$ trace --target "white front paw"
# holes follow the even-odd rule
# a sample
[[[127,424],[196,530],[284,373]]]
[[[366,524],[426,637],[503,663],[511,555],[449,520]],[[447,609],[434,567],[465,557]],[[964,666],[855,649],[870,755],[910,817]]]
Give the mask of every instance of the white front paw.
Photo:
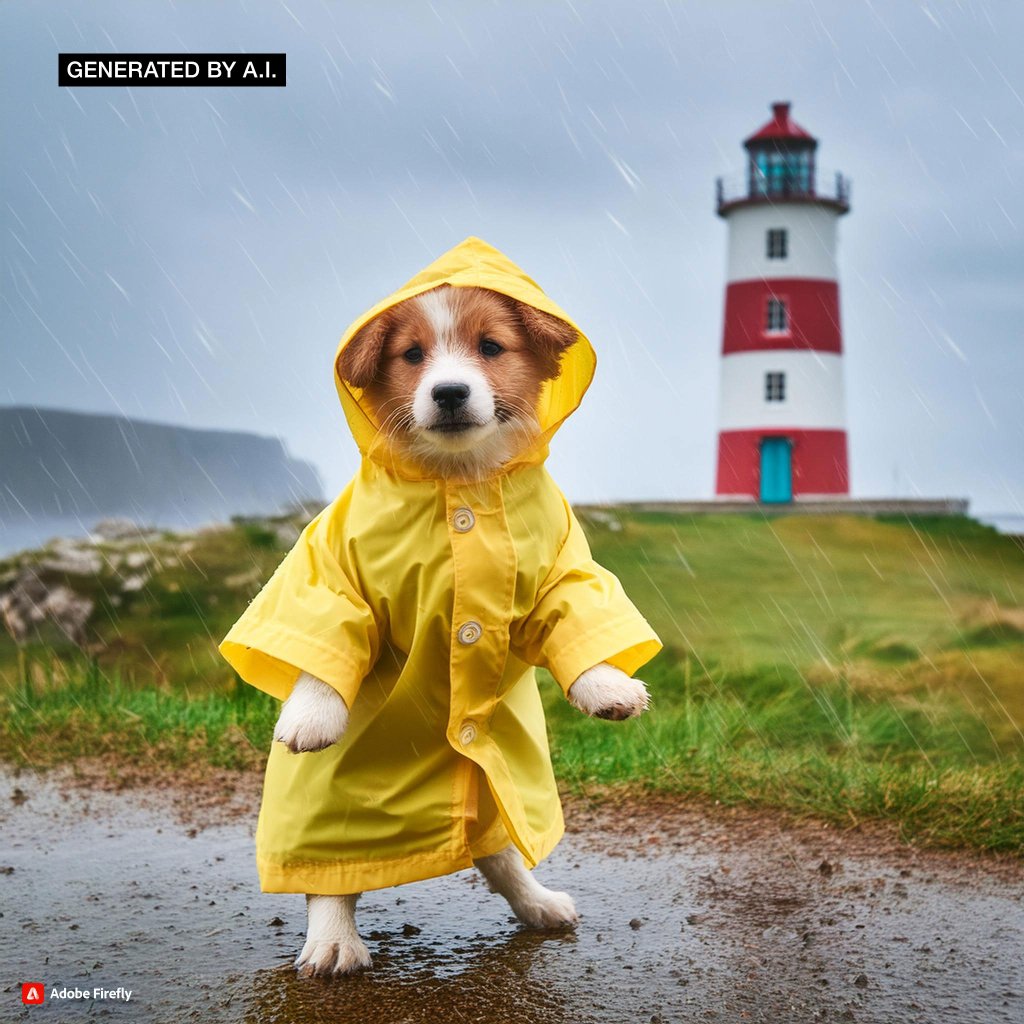
[[[606,663],[601,663],[582,673],[569,689],[568,696],[570,703],[579,710],[590,716],[610,720],[621,720],[639,715],[649,707],[650,699],[645,685],[639,680],[633,679],[620,670]]]
[[[344,701],[333,688],[307,673],[302,673],[284,704],[274,731],[274,740],[284,743],[292,753],[318,751],[332,745],[340,739],[348,723],[348,709]]]

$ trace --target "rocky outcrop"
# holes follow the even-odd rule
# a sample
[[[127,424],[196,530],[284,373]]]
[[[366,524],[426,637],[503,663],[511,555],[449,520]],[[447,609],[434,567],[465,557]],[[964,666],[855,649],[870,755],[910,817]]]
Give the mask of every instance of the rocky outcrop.
[[[29,567],[20,571],[9,588],[0,595],[0,620],[16,643],[22,644],[28,641],[40,626],[47,621],[52,622],[63,635],[74,644],[84,648],[86,641],[86,625],[94,607],[93,601],[76,593],[64,583],[48,583],[37,569]]]
[[[202,608],[215,605],[221,596],[255,595],[266,575],[266,561],[291,548],[304,526],[321,508],[314,503],[277,516],[235,517],[231,523],[210,524],[185,534],[152,529],[123,518],[98,522],[84,538],[58,538],[39,550],[20,552],[0,561],[0,625],[19,646],[38,642],[51,645],[69,641],[93,655],[103,653],[118,636],[116,624],[119,615],[142,606],[151,614],[202,615]],[[247,545],[254,558],[240,563],[239,571],[211,578],[201,571],[203,582],[188,583],[189,567],[197,568],[192,556],[198,545],[217,549],[224,544],[236,554]]]
[[[156,558],[152,544],[166,548],[169,542],[160,540],[161,535],[122,518],[112,525],[110,521],[98,524],[86,538],[58,538],[41,551],[23,553],[15,558],[13,566],[0,576],[0,623],[19,646],[40,638],[46,625],[52,625],[59,636],[83,648],[96,640],[86,629],[98,604],[95,596],[105,594],[113,606],[121,603],[121,596],[140,592],[151,577]]]

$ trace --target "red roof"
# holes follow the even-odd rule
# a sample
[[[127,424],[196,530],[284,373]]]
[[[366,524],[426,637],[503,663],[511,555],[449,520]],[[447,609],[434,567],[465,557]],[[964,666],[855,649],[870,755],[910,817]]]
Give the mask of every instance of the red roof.
[[[814,144],[818,141],[790,117],[790,102],[777,102],[772,104],[773,117],[756,132],[745,140],[744,145],[748,146],[752,143],[762,141],[781,141],[785,140],[807,142]]]

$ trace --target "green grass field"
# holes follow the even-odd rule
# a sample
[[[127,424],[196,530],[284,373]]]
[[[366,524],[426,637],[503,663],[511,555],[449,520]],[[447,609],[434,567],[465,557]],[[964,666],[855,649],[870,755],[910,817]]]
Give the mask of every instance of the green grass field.
[[[617,512],[582,516],[596,557],[615,572],[662,637],[667,649],[640,673],[653,690],[653,711],[633,723],[586,721],[568,706],[551,680],[542,680],[556,771],[570,789],[626,785],[786,808],[844,823],[887,818],[921,841],[1024,853],[1024,552],[1019,541],[965,519],[899,520],[835,517],[682,516]],[[5,634],[0,639],[0,742],[8,759],[45,765],[92,753],[170,765],[187,760],[249,770],[261,764],[276,714],[276,703],[237,681],[214,647],[286,551],[269,529],[238,527],[150,545],[157,559],[149,582],[135,594],[119,594],[117,571],[108,565],[89,585],[97,603],[98,645],[85,657],[51,634],[19,650]]]

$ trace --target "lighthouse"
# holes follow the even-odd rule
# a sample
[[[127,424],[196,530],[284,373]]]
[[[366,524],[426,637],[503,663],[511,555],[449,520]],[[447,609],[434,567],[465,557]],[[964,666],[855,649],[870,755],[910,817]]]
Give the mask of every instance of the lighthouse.
[[[816,163],[817,140],[792,120],[789,103],[773,103],[771,119],[743,143],[747,153],[746,171],[740,182],[717,181],[717,212],[728,224],[728,254],[721,365],[716,497],[774,503],[849,495],[849,484],[836,249],[838,219],[849,211],[849,182],[841,174],[821,172]]]

